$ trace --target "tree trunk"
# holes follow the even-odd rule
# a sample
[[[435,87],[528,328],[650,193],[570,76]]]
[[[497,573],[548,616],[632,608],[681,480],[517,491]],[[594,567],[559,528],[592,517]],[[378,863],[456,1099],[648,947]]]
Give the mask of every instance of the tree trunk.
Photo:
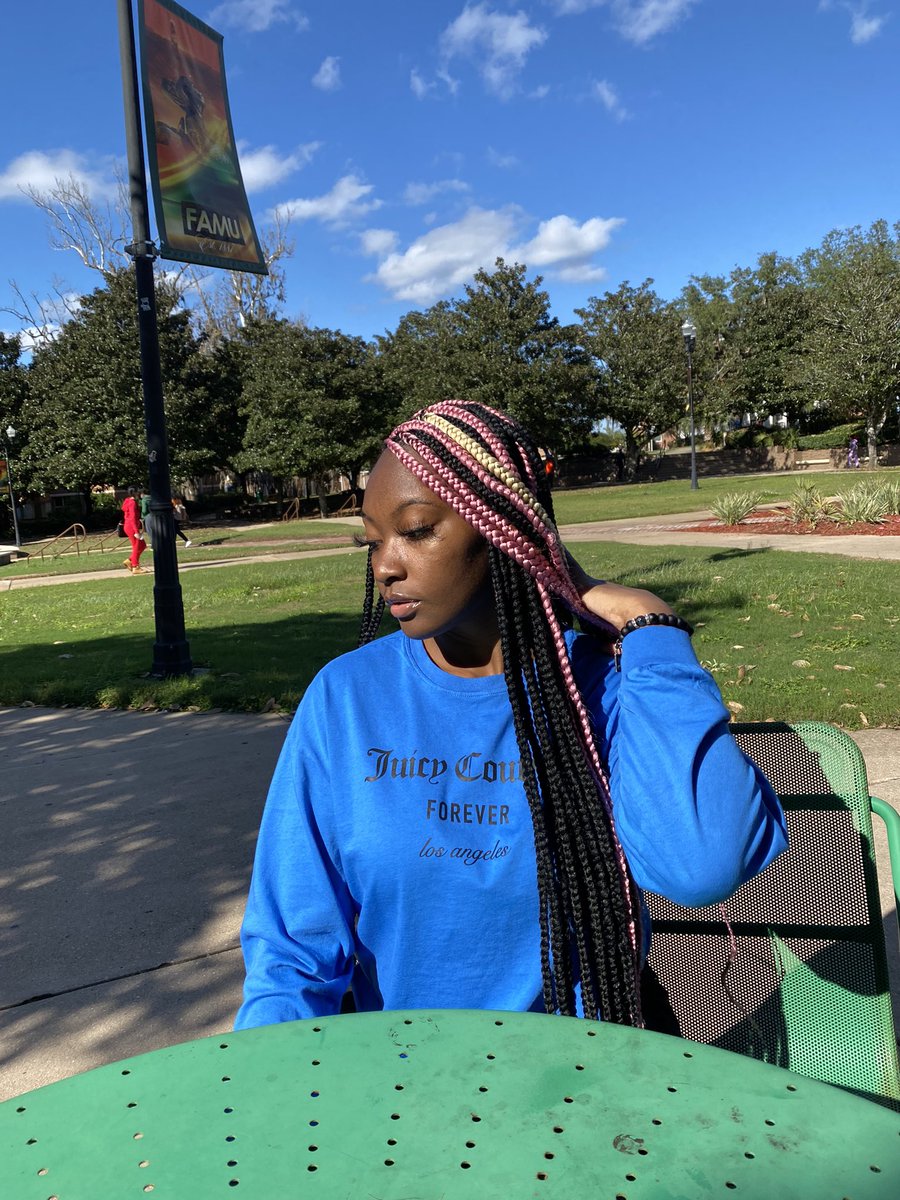
[[[320,517],[325,520],[328,516],[326,488],[326,476],[318,473],[315,477],[315,483],[319,508]]]

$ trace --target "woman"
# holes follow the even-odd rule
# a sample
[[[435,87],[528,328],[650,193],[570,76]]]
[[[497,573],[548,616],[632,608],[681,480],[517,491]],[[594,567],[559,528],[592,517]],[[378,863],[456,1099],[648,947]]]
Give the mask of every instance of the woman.
[[[242,938],[248,976],[237,1028],[336,1012],[349,985],[359,1009],[442,1007],[549,1011],[640,1024],[639,978],[648,938],[639,889],[650,888],[686,905],[722,900],[774,858],[785,845],[783,817],[772,789],[736,748],[716,685],[692,654],[689,626],[650,592],[591,579],[568,557],[557,536],[541,453],[523,429],[505,415],[475,404],[449,401],[424,410],[392,432],[369,478],[363,516],[369,561],[361,648],[330,663],[311,683],[285,742],[264,812]],[[372,641],[384,608],[400,627],[393,635]],[[590,632],[576,636],[567,626],[572,612]]]
[[[143,568],[139,566],[141,556],[146,548],[146,543],[142,535],[143,529],[136,489],[131,486],[122,505],[124,531],[131,541],[131,557],[123,561],[123,566],[132,574],[145,573]]]

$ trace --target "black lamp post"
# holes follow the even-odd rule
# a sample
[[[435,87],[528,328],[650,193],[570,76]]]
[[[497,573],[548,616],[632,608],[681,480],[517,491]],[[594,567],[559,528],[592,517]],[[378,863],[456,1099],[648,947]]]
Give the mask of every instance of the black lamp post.
[[[21,540],[17,512],[17,508],[12,479],[10,460],[9,444],[13,442],[16,436],[16,429],[10,425],[6,427],[6,457],[7,479],[12,510],[13,524],[16,548],[21,550]]]
[[[688,316],[681,326],[681,331],[684,341],[687,355],[688,373],[691,471],[691,490],[698,490],[696,456],[695,429],[692,364],[692,354],[696,341],[696,327]]]

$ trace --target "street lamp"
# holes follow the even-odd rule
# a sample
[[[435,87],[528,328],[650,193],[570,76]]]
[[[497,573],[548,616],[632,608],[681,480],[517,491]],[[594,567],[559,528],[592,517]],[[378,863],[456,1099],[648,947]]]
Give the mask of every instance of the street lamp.
[[[16,503],[13,486],[10,459],[9,444],[13,442],[16,436],[16,429],[10,425],[5,430],[7,442],[5,447],[6,453],[6,461],[7,481],[12,509],[13,524],[16,548],[21,550],[21,540],[19,528]]]
[[[692,365],[692,354],[696,341],[696,327],[688,316],[682,324],[681,329],[687,355],[688,374],[689,410],[690,434],[691,475],[691,490],[698,490],[696,457],[695,428]]]

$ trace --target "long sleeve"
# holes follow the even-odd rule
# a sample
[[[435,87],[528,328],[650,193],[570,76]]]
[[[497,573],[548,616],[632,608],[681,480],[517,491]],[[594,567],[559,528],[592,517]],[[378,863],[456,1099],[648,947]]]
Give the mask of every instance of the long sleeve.
[[[339,855],[328,826],[331,807],[330,780],[322,748],[322,731],[315,715],[315,684],[295,717],[276,767],[261,824],[250,891],[240,937],[247,969],[243,1003],[234,1022],[237,1029],[338,1012],[352,975],[354,958],[354,905],[340,870]]]
[[[762,870],[787,846],[783,813],[769,782],[739,749],[728,729],[729,716],[713,678],[699,665],[687,634],[667,627],[651,627],[631,633],[622,642],[621,675],[608,668],[605,679],[598,679],[591,702],[602,709],[598,722],[604,726],[601,752],[607,761],[617,832],[638,885],[686,906],[700,906],[728,898],[743,882]]]

